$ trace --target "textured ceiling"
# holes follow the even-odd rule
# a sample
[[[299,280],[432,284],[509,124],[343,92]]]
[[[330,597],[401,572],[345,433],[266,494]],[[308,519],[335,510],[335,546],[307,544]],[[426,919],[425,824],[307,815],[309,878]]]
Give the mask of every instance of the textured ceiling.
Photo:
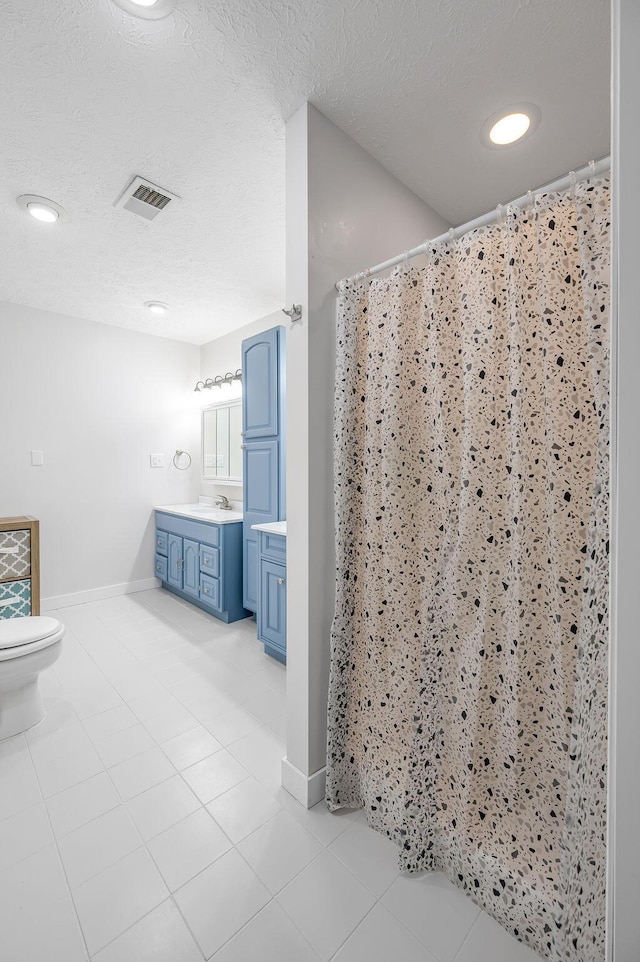
[[[177,0],[174,15],[154,23],[131,17],[109,0],[0,0],[2,83],[0,87],[0,198],[4,227],[0,240],[0,299],[198,343],[202,343],[284,306],[284,123],[306,99],[313,103],[452,223],[465,220],[609,151],[609,9],[607,0],[237,0]],[[482,147],[478,133],[486,118],[504,105],[532,100],[542,111],[542,124],[531,138],[501,152]],[[111,205],[136,172],[179,195],[182,202],[149,223]],[[53,229],[34,223],[14,203],[22,192],[46,195],[66,208],[69,217]],[[168,301],[172,311],[161,319],[145,311],[144,300]]]

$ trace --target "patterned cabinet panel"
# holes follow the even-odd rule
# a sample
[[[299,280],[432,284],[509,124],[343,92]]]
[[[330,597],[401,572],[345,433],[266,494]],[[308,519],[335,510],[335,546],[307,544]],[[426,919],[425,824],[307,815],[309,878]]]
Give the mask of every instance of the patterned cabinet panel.
[[[0,618],[22,617],[40,614],[39,555],[39,521],[31,516],[17,516],[13,517],[0,518]]]
[[[31,529],[0,532],[0,582],[28,577],[31,572]]]
[[[31,581],[27,579],[25,580],[0,583],[0,619],[6,619],[16,617],[25,617],[32,614],[31,607]]]

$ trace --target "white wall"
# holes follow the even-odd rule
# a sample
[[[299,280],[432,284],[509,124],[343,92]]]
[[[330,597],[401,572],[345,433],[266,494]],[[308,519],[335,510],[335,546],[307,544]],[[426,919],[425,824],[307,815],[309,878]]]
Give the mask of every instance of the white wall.
[[[137,583],[153,578],[154,550],[152,505],[192,500],[198,495],[199,412],[193,401],[193,387],[200,373],[200,350],[198,346],[0,302],[0,396],[3,400],[0,457],[0,516],[30,514],[40,519],[42,598],[56,598],[107,586]],[[177,471],[171,463],[176,447],[190,451],[194,465],[189,471]],[[164,453],[166,468],[150,469],[149,453]],[[44,451],[44,466],[31,467],[30,450]]]
[[[201,367],[200,379],[204,380],[235,371],[241,367],[241,344],[244,339],[278,325],[282,325],[287,318],[281,311],[268,315],[201,346]],[[207,482],[200,480],[200,495],[211,497],[220,494],[234,501],[242,502],[243,494],[242,485],[221,484],[216,482]],[[221,401],[228,397],[239,396],[235,383],[231,391],[224,388],[202,391],[196,396],[201,407]]]
[[[336,280],[384,260],[444,231],[448,224],[350,138],[310,105],[304,105],[287,124],[286,162],[287,166],[287,304],[294,302],[303,304],[303,320],[288,326],[287,401],[287,484],[288,548],[287,565],[288,725],[287,758],[290,766],[308,777],[324,767],[326,751],[326,706],[330,632],[334,599],[334,553],[332,451],[332,425],[334,386]]]
[[[638,812],[640,793],[640,618],[638,607],[640,524],[639,480],[640,476],[640,449],[638,423],[640,408],[640,381],[637,370],[640,359],[640,294],[638,275],[640,205],[638,97],[640,89],[640,6],[637,0],[613,0],[614,117],[613,138],[614,230],[613,272],[614,292],[614,387],[612,393],[614,420],[612,549],[613,547],[611,698],[610,791],[609,820],[609,931],[612,942],[608,958],[620,962],[636,962],[640,956],[640,839]]]

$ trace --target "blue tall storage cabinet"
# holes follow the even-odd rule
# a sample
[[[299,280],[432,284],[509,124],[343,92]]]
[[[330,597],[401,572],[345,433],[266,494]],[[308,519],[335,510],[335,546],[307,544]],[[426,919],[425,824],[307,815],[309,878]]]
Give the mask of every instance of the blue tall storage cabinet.
[[[251,530],[252,525],[285,519],[285,448],[284,411],[286,358],[285,351],[285,327],[278,326],[242,341],[243,394],[242,405],[243,435],[243,489],[244,493],[243,530],[243,603],[246,608],[256,613],[258,596],[259,558],[257,532]]]

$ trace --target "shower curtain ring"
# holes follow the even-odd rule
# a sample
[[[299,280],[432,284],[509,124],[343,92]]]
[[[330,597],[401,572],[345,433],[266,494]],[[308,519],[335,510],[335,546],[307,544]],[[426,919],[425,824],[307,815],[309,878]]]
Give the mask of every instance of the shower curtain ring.
[[[569,172],[569,176],[571,188],[571,194],[575,199],[576,191],[577,177],[576,172],[573,170]]]

